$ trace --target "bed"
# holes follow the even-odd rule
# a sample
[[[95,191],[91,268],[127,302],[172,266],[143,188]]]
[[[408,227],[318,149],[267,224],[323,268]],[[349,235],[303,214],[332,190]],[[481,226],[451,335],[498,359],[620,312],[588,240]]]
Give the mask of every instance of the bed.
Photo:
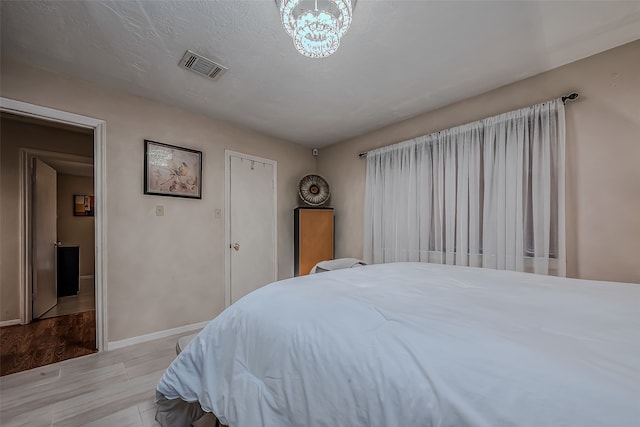
[[[637,426],[640,422],[640,285],[571,279],[522,273],[422,263],[396,263],[333,271],[275,282],[244,297],[211,321],[171,364],[156,387],[160,403],[189,402],[230,427],[283,426],[410,426]],[[178,425],[182,422],[158,416],[162,425]]]

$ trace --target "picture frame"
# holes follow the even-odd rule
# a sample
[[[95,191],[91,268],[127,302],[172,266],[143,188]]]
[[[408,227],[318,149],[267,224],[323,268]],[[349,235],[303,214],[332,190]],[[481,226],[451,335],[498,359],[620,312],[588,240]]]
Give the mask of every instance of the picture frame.
[[[95,209],[95,201],[94,196],[86,195],[74,195],[74,207],[73,211],[75,216],[89,216],[93,217]]]
[[[144,162],[144,194],[198,199],[202,199],[202,152],[200,151],[157,142],[145,139]]]

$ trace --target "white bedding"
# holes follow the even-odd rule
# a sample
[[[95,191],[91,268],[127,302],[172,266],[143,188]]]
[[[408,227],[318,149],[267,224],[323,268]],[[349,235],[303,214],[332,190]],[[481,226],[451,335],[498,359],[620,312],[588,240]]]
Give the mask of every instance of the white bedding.
[[[157,386],[165,397],[196,401],[230,427],[381,426],[389,427],[448,426],[640,426],[640,285],[566,279],[530,274],[420,263],[398,263],[334,271],[276,282],[245,296],[213,320],[172,363]]]

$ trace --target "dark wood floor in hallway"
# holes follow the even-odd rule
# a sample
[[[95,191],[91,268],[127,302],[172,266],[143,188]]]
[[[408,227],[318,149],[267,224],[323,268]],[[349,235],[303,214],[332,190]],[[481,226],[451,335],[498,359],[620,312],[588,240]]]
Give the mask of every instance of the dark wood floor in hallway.
[[[2,376],[97,352],[95,339],[96,329],[95,309],[79,313],[41,320],[25,325],[8,326],[0,328],[0,375]]]

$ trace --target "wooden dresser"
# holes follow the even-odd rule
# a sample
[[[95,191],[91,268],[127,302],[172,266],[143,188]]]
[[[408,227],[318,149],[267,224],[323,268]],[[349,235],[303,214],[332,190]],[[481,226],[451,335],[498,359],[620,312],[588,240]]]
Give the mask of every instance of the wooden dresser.
[[[294,276],[307,275],[316,263],[326,260],[330,260],[334,258],[334,208],[317,208],[299,207],[294,210]]]

